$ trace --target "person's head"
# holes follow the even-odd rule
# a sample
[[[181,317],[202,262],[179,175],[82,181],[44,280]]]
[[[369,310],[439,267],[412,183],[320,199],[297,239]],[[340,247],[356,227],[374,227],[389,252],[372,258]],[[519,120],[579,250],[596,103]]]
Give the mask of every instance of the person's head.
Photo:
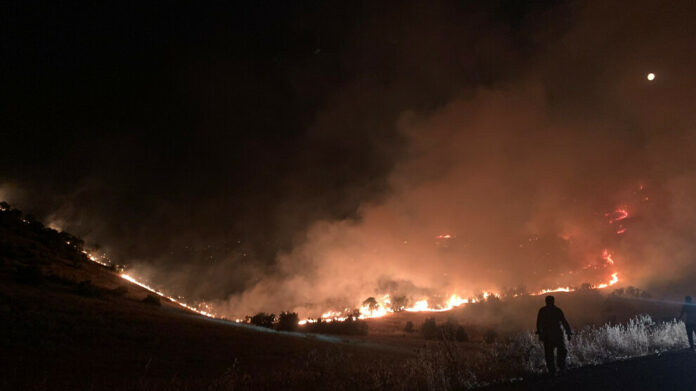
[[[686,296],[685,298],[685,302],[687,303],[691,303],[692,301],[692,297],[690,296]]]
[[[553,306],[555,301],[554,297],[549,295],[550,296],[546,296],[545,301],[547,306]]]

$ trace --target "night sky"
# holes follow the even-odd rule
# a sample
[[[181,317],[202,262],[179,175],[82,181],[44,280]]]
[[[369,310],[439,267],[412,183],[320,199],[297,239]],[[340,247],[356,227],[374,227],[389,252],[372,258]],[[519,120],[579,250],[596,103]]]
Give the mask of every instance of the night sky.
[[[539,266],[522,283],[556,282],[563,267],[576,268],[608,245],[629,265],[621,271],[643,286],[663,286],[695,270],[692,237],[696,213],[682,209],[696,196],[695,121],[696,83],[696,9],[691,3],[511,1],[290,2],[133,3],[68,4],[61,2],[18,2],[2,5],[0,197],[55,226],[86,238],[87,243],[144,276],[181,294],[218,301],[232,314],[249,311],[294,309],[305,311],[383,291],[433,292],[441,285],[451,289],[478,279],[499,287],[513,285],[512,277]],[[633,226],[620,241],[606,231],[604,214],[629,204]],[[394,244],[412,241],[418,248],[407,252],[437,264],[428,278],[408,274],[418,262],[402,258]],[[650,275],[669,258],[672,272],[659,282]],[[519,253],[517,245],[531,239],[545,244],[530,253]],[[433,238],[446,232],[458,239],[444,246]],[[635,205],[646,196],[655,198],[653,206]],[[313,286],[313,293],[298,294],[299,287]],[[341,295],[330,292],[340,279]],[[647,72],[657,73],[654,82],[646,81]]]

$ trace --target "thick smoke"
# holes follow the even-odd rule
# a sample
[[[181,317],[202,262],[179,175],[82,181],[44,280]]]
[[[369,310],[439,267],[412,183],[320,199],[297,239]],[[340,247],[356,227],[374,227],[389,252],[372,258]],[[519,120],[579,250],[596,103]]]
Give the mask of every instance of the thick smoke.
[[[604,6],[576,9],[581,16],[576,26],[551,46],[521,80],[493,88],[482,88],[433,110],[403,112],[396,125],[406,141],[406,151],[389,176],[390,194],[383,200],[362,203],[356,219],[316,222],[308,231],[306,239],[289,252],[279,255],[277,272],[262,278],[254,287],[226,302],[231,313],[242,314],[264,309],[291,309],[307,314],[359,305],[363,298],[385,294],[433,301],[453,293],[472,296],[484,290],[504,291],[507,287],[531,290],[607,282],[612,272],[618,272],[622,283],[665,292],[666,286],[691,287],[690,280],[696,275],[693,202],[696,198],[694,146],[696,88],[690,69],[696,65],[693,51],[682,49],[696,47],[696,37],[683,9],[663,9],[656,4],[631,8]],[[658,72],[654,83],[644,79],[649,71]],[[607,250],[615,264],[610,266],[602,255]],[[628,218],[619,221],[619,209],[628,211]]]
[[[605,282],[617,271],[623,284],[670,293],[689,286],[696,274],[694,239],[696,184],[696,76],[696,29],[692,2],[614,2],[568,3],[519,9],[502,2],[405,3],[398,7],[368,3],[363,8],[336,4],[312,11],[251,9],[232,22],[219,10],[181,10],[153,24],[116,26],[93,62],[78,62],[91,43],[72,42],[73,37],[91,36],[99,19],[85,18],[72,24],[78,30],[57,33],[70,44],[28,58],[56,57],[63,66],[50,70],[17,65],[37,73],[5,83],[17,93],[2,128],[12,129],[0,171],[0,198],[101,246],[116,262],[129,264],[133,273],[177,294],[213,300],[222,315],[241,316],[258,311],[296,310],[303,316],[358,306],[365,297],[388,294],[435,302],[454,292],[465,297],[486,290],[533,290]],[[77,61],[74,80],[62,76]],[[144,40],[130,30],[157,33]],[[628,210],[628,218],[616,221],[619,209]],[[616,264],[612,266],[601,256],[606,249]],[[33,50],[36,45],[19,42],[15,46]],[[656,72],[656,80],[646,81],[647,72]]]

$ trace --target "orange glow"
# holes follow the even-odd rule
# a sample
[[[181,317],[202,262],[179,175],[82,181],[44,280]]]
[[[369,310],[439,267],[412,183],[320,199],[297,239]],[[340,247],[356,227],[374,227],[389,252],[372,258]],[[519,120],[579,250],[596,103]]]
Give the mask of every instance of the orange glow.
[[[182,307],[199,314],[207,317],[216,318],[213,314],[205,311],[199,310],[187,304],[177,300],[172,297],[168,296],[161,292],[143,283],[138,281],[134,278],[129,275],[125,274],[119,275],[124,279],[141,287],[160,296],[165,298],[174,303]]]
[[[156,294],[182,307],[199,314],[208,317],[215,318],[216,316],[209,312],[198,309],[163,293],[148,285],[139,281],[135,278],[127,274],[120,274],[120,277],[151,292]],[[83,250],[82,253],[86,255],[89,260],[100,265],[108,267],[112,265],[108,259],[103,260],[88,251]],[[209,306],[203,305],[207,308]]]
[[[616,209],[615,213],[619,215],[613,220],[618,221],[619,221],[627,218],[629,214],[627,210],[626,209],[618,208],[620,209]]]
[[[551,289],[545,289],[531,294],[531,295],[535,296],[558,292],[571,292],[575,291],[575,289],[568,287],[557,287],[559,288]]]
[[[477,303],[481,299],[471,298],[463,298],[456,294],[451,294],[444,305],[431,305],[426,297],[417,301],[412,306],[403,308],[406,312],[445,312],[466,304]],[[359,308],[357,319],[366,319],[383,317],[394,312],[391,306],[391,299],[389,295],[374,300],[378,303],[372,306],[364,305]],[[172,297],[140,281],[128,274],[120,274],[120,277],[149,291],[165,298],[175,304],[206,317],[217,318],[213,313],[196,308]],[[348,313],[348,308],[343,311],[327,311],[321,315],[321,321],[328,322],[337,321],[341,322],[351,318],[355,319],[354,315]],[[528,295],[535,296],[557,292],[572,292],[577,289],[570,287],[560,287],[549,289],[544,289]],[[602,289],[613,285],[619,282],[618,272],[611,274],[611,278],[608,282],[590,286],[593,289]],[[87,251],[82,251],[90,260],[103,266],[112,266],[107,259],[103,260]],[[602,258],[610,265],[614,264],[611,253],[606,249],[602,252]],[[484,300],[490,297],[501,297],[498,293],[491,291],[485,291],[478,296]],[[298,322],[299,325],[305,325],[309,323],[316,323],[317,319],[303,319]],[[441,235],[437,238],[451,238],[451,235]],[[235,322],[239,323],[243,321],[236,318]]]
[[[612,254],[606,249],[605,248],[602,254],[602,259],[604,259],[608,264],[613,265],[615,263],[612,257]]]

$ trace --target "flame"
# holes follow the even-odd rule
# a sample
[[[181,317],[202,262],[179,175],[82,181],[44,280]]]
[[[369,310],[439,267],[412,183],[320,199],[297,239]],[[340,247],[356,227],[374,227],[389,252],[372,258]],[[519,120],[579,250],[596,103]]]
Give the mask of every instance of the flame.
[[[625,208],[617,208],[611,213],[605,213],[605,217],[610,217],[609,222],[609,224],[613,224],[616,221],[620,221],[625,219],[629,217],[629,213],[627,209]]]
[[[182,307],[199,314],[208,317],[215,318],[216,316],[206,311],[203,311],[189,305],[165,294],[143,283],[138,281],[134,278],[127,274],[121,274],[120,276],[124,279],[141,287],[149,291],[167,299],[172,302]]]
[[[559,288],[551,289],[544,289],[537,292],[530,294],[533,296],[543,295],[545,294],[559,292],[572,292],[576,290],[570,287],[557,287]]]
[[[612,276],[612,278],[608,283],[604,283],[597,286],[596,289],[602,289],[615,284],[619,281],[618,274],[619,273],[614,273],[610,276]]]
[[[481,297],[484,301],[490,297],[499,297],[501,296],[493,291],[485,291],[479,297],[479,299],[473,298],[465,299],[456,294],[450,295],[445,305],[431,305],[427,299],[421,299],[415,302],[412,306],[403,308],[402,311],[413,312],[441,312],[448,311],[463,305],[478,302]],[[377,305],[371,308],[367,305],[360,306],[358,319],[366,319],[383,317],[395,311],[390,307],[391,301],[389,295],[386,295],[380,299],[376,299]],[[536,296],[559,292],[575,292],[577,288],[567,286],[563,287],[544,289],[528,294],[531,296]],[[321,319],[325,321],[342,321],[350,317],[339,312],[333,311],[329,311],[321,315]],[[618,272],[613,272],[608,282],[590,285],[590,289],[603,289],[613,285],[619,282]],[[608,249],[604,249],[601,256],[609,266],[615,264],[612,254]],[[310,319],[300,321],[300,325],[314,322]],[[515,298],[520,295],[514,295]]]
[[[391,306],[391,297],[387,295],[375,300],[377,304],[371,306],[367,304],[360,307],[357,316],[348,313],[348,308],[342,312],[336,311],[328,311],[322,314],[320,319],[322,322],[345,321],[350,318],[356,319],[367,319],[383,317],[395,312]],[[479,302],[481,298],[485,300],[491,297],[501,297],[498,293],[491,291],[484,291],[479,297],[463,298],[457,294],[451,294],[444,305],[431,305],[427,299],[418,300],[411,306],[400,309],[408,312],[445,312],[466,304]],[[120,277],[168,300],[186,309],[210,318],[219,318],[215,314],[192,306],[176,298],[169,296],[128,274],[122,273]],[[545,289],[529,294],[535,296],[558,292],[574,292],[576,288],[566,287],[560,287],[549,289]],[[590,286],[594,289],[602,289],[613,285],[619,282],[618,272],[613,272],[608,282]],[[103,266],[111,266],[111,262],[104,257],[100,258],[89,252],[82,250],[88,259]],[[614,261],[608,249],[604,249],[602,257],[607,263],[613,265]],[[319,320],[310,318],[297,321],[299,325],[305,325],[309,323],[315,323]],[[437,238],[451,238],[451,235],[441,235]],[[242,319],[236,319],[235,322],[240,323]]]
[[[620,209],[616,209],[615,212],[617,215],[618,216],[614,218],[614,221],[620,221],[626,219],[629,215],[628,211],[627,210],[623,208],[618,208]]]
[[[158,290],[146,284],[127,274],[120,274],[120,277],[151,292],[156,294],[184,308],[204,316],[212,318],[216,318],[216,316],[210,312],[202,310],[185,303]],[[100,265],[108,267],[113,265],[110,261],[104,257],[101,258],[85,250],[81,252],[86,255],[89,260]],[[201,304],[208,309],[209,306],[204,303]],[[71,244],[68,241],[67,244]]]
[[[615,263],[612,257],[612,254],[606,249],[604,249],[602,255],[602,259],[604,259],[608,264],[613,265]]]

